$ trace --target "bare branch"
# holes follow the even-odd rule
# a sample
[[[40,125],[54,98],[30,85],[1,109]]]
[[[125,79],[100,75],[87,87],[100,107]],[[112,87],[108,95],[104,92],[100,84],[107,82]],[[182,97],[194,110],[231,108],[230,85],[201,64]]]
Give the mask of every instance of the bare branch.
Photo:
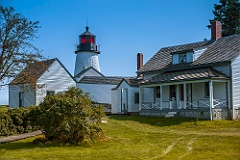
[[[36,33],[40,27],[38,21],[34,22],[30,21],[19,13],[16,13],[13,7],[5,8],[2,6],[0,6],[0,85],[6,85],[6,80],[15,78],[18,73],[22,71],[27,64],[38,61],[43,59],[40,50],[32,44],[33,41],[36,37]]]

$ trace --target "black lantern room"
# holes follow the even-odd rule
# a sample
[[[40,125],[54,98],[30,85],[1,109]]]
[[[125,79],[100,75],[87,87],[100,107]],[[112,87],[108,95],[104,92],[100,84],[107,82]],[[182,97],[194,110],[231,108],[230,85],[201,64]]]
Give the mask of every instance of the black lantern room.
[[[100,53],[97,49],[96,42],[96,36],[90,32],[89,33],[89,28],[87,25],[86,30],[83,34],[82,33],[79,37],[79,45],[77,47],[77,51],[76,49],[75,53],[82,51],[88,51]]]

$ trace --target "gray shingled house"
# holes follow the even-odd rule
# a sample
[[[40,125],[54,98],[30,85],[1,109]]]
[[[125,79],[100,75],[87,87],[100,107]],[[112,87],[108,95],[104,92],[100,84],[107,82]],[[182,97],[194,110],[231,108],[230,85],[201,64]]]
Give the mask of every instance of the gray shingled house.
[[[139,87],[140,100],[139,105],[140,115],[164,116],[167,117],[175,116],[184,117],[194,117],[198,116],[199,118],[215,120],[216,119],[239,119],[240,99],[240,35],[234,35],[226,37],[222,37],[221,30],[221,23],[217,21],[213,21],[211,31],[211,40],[181,45],[166,47],[161,49],[144,65],[136,72],[143,75],[143,79]]]

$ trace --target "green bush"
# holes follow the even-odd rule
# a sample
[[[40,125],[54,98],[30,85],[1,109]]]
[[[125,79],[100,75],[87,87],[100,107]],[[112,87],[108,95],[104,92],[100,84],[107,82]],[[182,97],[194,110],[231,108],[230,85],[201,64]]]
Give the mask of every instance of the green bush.
[[[23,108],[19,108],[13,109],[3,107],[5,108],[0,110],[0,136],[6,136],[16,134],[18,134],[30,132],[37,129],[37,128],[32,126],[31,123],[29,116],[29,113],[32,107]]]
[[[88,94],[84,93],[83,91],[76,88],[70,88],[67,92],[60,94],[47,96],[41,104],[37,107],[31,110],[31,115],[36,115],[35,119],[39,119],[35,125],[39,125],[43,129],[45,133],[45,137],[47,141],[56,140],[69,143],[76,143],[81,142],[85,139],[89,139],[94,140],[101,137],[102,131],[100,126],[101,118],[104,114],[103,110],[101,106],[97,106],[93,104]]]

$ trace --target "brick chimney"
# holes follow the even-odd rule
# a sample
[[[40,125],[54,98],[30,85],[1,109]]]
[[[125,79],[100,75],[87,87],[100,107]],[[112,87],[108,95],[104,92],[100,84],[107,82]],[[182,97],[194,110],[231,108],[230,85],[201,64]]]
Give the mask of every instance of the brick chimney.
[[[142,53],[138,53],[137,56],[137,70],[139,70],[143,65],[143,54]],[[138,73],[137,76],[139,77],[143,75]]]
[[[222,38],[222,25],[220,21],[211,21],[211,40],[218,40],[216,39]]]

